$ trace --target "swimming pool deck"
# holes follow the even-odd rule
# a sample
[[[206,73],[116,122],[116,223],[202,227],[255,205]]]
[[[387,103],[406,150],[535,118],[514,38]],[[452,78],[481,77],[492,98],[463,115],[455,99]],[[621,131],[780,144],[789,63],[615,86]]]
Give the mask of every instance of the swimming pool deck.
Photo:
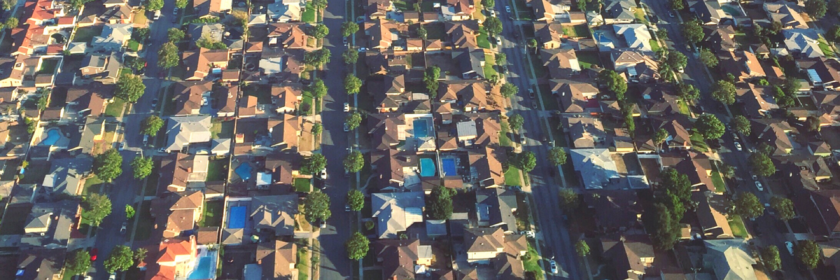
[[[197,256],[196,255],[196,260],[193,266],[193,270],[187,275],[189,275],[187,279],[192,280],[211,279],[215,279],[218,259],[218,251],[216,250],[211,251],[208,246],[199,245],[197,248],[199,252]],[[210,264],[206,267],[201,267],[201,260],[205,257],[210,257]],[[202,273],[205,271],[198,271],[201,269],[208,269],[207,273]],[[200,277],[202,276],[210,276],[208,277]]]

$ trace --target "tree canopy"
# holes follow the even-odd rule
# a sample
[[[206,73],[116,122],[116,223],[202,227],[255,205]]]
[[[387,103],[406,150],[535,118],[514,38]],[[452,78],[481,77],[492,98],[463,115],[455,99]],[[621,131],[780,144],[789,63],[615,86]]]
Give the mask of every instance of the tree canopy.
[[[345,91],[349,94],[355,94],[359,93],[359,91],[362,85],[362,80],[350,73],[345,77],[344,82]]]
[[[669,52],[667,60],[668,64],[674,69],[678,69],[683,68],[687,65],[687,57],[683,54],[681,52],[675,51],[671,51],[673,52]]]
[[[325,37],[329,34],[329,29],[326,25],[322,24],[318,24],[311,28],[311,36],[312,36],[317,39],[321,39]]]
[[[810,269],[814,269],[817,265],[820,259],[820,253],[821,251],[819,247],[814,241],[810,240],[800,240],[794,247],[794,255],[806,268]]]
[[[736,115],[732,120],[730,124],[732,127],[732,129],[741,134],[749,136],[751,132],[751,129],[749,121],[745,116],[741,115]]]
[[[493,16],[489,17],[486,17],[485,21],[483,23],[484,28],[487,33],[491,36],[495,36],[502,33],[503,27],[502,22],[496,17],[491,17]]]
[[[500,93],[503,97],[508,98],[512,97],[513,96],[517,93],[519,92],[519,88],[515,85],[511,83],[506,83],[502,85],[500,89]]]
[[[350,153],[344,158],[343,163],[345,170],[351,173],[355,173],[360,171],[364,167],[365,161],[363,156],[360,151],[357,150]]]
[[[343,61],[347,64],[353,64],[357,62],[359,56],[358,52],[354,49],[347,49],[342,55]]]
[[[80,249],[70,254],[64,265],[65,272],[71,275],[79,275],[87,273],[91,266],[90,255],[88,251],[83,249]]]
[[[83,210],[82,214],[83,220],[88,222],[91,226],[98,227],[102,220],[110,214],[112,210],[112,204],[110,200],[107,196],[96,193],[94,193],[84,197],[83,197],[81,205]]]
[[[348,205],[352,211],[360,211],[364,206],[364,194],[361,192],[357,190],[350,190],[347,195],[347,201]]]
[[[735,208],[735,212],[742,216],[742,217],[751,219],[762,215],[764,210],[764,206],[754,194],[749,192],[743,192],[738,195],[733,202]]]
[[[655,132],[652,138],[654,144],[658,146],[659,145],[665,141],[669,135],[667,131],[663,128],[661,128]]]
[[[125,207],[125,211],[126,217],[127,219],[131,219],[135,216],[136,212],[133,206],[128,204],[126,204]]]
[[[330,199],[328,195],[320,191],[317,190],[307,195],[304,201],[304,214],[307,220],[312,223],[319,221],[326,221],[331,215],[331,211],[329,210],[330,204]]]
[[[684,4],[682,0],[670,0],[669,2],[671,6],[671,8],[678,11],[684,9]]]
[[[810,132],[817,132],[819,131],[821,126],[821,122],[819,118],[812,116],[810,116],[806,118],[805,123],[805,128]]]
[[[147,135],[151,137],[155,137],[158,132],[164,126],[164,122],[161,118],[156,115],[152,115],[144,119],[141,123],[141,133]]]
[[[562,210],[569,212],[573,211],[579,207],[580,201],[577,193],[573,189],[569,188],[563,188],[558,191],[560,206]]]
[[[146,7],[146,10],[151,11],[156,11],[162,9],[162,8],[164,5],[164,1],[162,0],[147,0],[145,7]]]
[[[426,40],[428,35],[428,33],[426,29],[421,25],[421,26],[416,29],[417,36],[424,40]]]
[[[453,211],[452,198],[456,193],[455,190],[447,188],[443,186],[436,186],[432,191],[430,196],[429,203],[429,207],[428,211],[429,215],[432,219],[439,220],[449,219],[451,216]]]
[[[766,247],[761,250],[761,258],[763,261],[765,267],[770,271],[776,271],[781,269],[781,262],[779,252],[777,246],[773,245],[769,245],[771,246]]]
[[[108,259],[105,259],[104,266],[109,273],[113,273],[117,271],[124,271],[130,269],[134,264],[133,251],[129,247],[122,245],[118,245],[110,252]]]
[[[116,178],[122,174],[122,165],[123,159],[119,152],[115,149],[110,149],[104,153],[97,155],[94,160],[93,166],[94,174],[100,179],[104,181],[109,182]]]
[[[716,67],[719,63],[719,61],[716,55],[709,50],[704,48],[700,50],[700,61],[706,66],[710,68],[712,68]]]
[[[358,112],[354,112],[350,114],[349,114],[345,120],[345,122],[347,125],[349,130],[355,130],[360,124],[362,120],[361,116]]]
[[[616,72],[612,70],[607,69],[600,72],[598,76],[598,81],[602,84],[606,86],[609,91],[615,94],[616,99],[620,100],[624,100],[624,94],[627,89],[627,84],[625,79],[621,75]]]
[[[748,161],[750,163],[753,173],[760,176],[769,176],[773,175],[776,171],[775,165],[770,157],[767,154],[755,152],[749,156]]]
[[[328,48],[324,48],[305,53],[304,58],[304,63],[312,66],[317,68],[322,66],[329,62],[331,53]]]
[[[494,8],[495,4],[495,0],[482,0],[482,5],[489,9],[490,9]]]
[[[142,77],[138,75],[128,74],[123,74],[117,83],[117,87],[115,92],[115,96],[125,101],[130,103],[134,103],[144,94],[146,87],[143,82]]]
[[[356,23],[351,21],[347,21],[343,23],[342,24],[341,30],[343,38],[344,37],[349,37],[359,31],[359,25]]]
[[[712,97],[717,100],[727,105],[734,104],[735,101],[736,89],[733,83],[723,80],[719,80],[715,85],[712,93]]]
[[[778,218],[783,221],[787,221],[795,217],[795,213],[794,206],[792,200],[784,197],[775,196],[770,199],[770,205],[775,211]]]
[[[169,69],[177,66],[180,62],[179,50],[172,42],[168,42],[163,44],[161,48],[158,52],[158,67],[165,69]]]
[[[826,0],[809,0],[805,2],[805,10],[812,18],[819,19],[825,16],[827,9]]]
[[[318,173],[326,167],[327,161],[326,157],[322,154],[318,154],[316,153],[305,159],[303,162],[300,172],[304,174],[310,174],[310,175]]]
[[[358,232],[355,232],[345,243],[346,250],[348,254],[348,258],[352,260],[360,260],[366,256],[370,246],[370,241],[365,236]]]
[[[437,90],[439,86],[438,81],[440,74],[440,68],[436,66],[427,67],[424,73],[423,81],[431,97],[435,97],[437,94]]]
[[[524,118],[519,114],[514,113],[516,114],[513,114],[509,117],[508,122],[510,126],[511,129],[515,131],[519,131],[522,127],[524,123]]]
[[[143,179],[150,175],[152,171],[153,167],[153,162],[151,157],[145,158],[147,157],[142,157],[138,156],[133,159],[130,164],[132,168],[135,179]]]
[[[321,98],[327,94],[328,90],[323,80],[319,79],[320,78],[315,78],[306,89],[306,92],[317,98]]]
[[[687,100],[695,100],[699,99],[700,93],[698,89],[696,88],[691,84],[685,83],[681,83],[677,88],[677,92],[679,96]]]
[[[513,165],[515,166],[524,172],[527,173],[531,172],[536,166],[536,158],[533,152],[529,151],[525,151],[525,152],[517,154],[514,158]]]
[[[173,43],[181,41],[185,36],[185,32],[177,28],[171,28],[167,31],[167,35],[169,42],[173,42]]]
[[[643,212],[643,220],[645,225],[649,230],[651,236],[651,240],[655,248],[659,250],[669,250],[673,248],[679,236],[679,221],[674,221],[672,218],[672,214],[668,207],[661,203],[655,203],[652,208]]]
[[[502,65],[506,64],[507,60],[506,59],[506,54],[504,53],[499,53],[495,55],[495,59],[496,65]]]
[[[176,0],[175,3],[176,7],[180,9],[182,9],[186,7],[188,3],[188,0]]]
[[[697,20],[693,20],[682,23],[681,28],[682,33],[686,40],[688,40],[692,44],[696,44],[700,42],[705,36],[701,25]]]
[[[563,147],[552,147],[548,152],[548,158],[550,163],[555,166],[562,165],[566,163],[568,157]]]
[[[575,244],[575,250],[578,256],[580,257],[584,257],[589,255],[590,251],[590,249],[586,241],[582,239],[579,239]]]
[[[698,119],[695,125],[699,133],[706,139],[718,139],[724,134],[725,130],[725,126],[715,115],[711,114],[702,114]]]

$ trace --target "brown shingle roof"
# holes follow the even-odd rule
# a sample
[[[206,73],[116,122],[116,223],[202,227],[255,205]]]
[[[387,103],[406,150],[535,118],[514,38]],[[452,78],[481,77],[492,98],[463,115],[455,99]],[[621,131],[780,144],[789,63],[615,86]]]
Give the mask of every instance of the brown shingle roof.
[[[226,64],[229,57],[229,53],[227,49],[223,50],[212,50],[204,48],[201,48],[197,51],[185,51],[182,55],[183,62],[186,67],[186,79],[201,79],[205,78],[216,64]]]
[[[175,102],[175,115],[184,115],[197,114],[202,105],[202,100],[203,94],[212,91],[213,82],[209,81],[194,81],[190,82],[183,82],[175,83],[172,100]]]
[[[115,86],[111,85],[106,85],[96,82],[83,87],[75,86],[68,88],[67,93],[66,101],[68,104],[75,103],[74,107],[79,110],[90,109],[90,116],[97,117],[104,113],[106,106],[106,100],[112,99]]]

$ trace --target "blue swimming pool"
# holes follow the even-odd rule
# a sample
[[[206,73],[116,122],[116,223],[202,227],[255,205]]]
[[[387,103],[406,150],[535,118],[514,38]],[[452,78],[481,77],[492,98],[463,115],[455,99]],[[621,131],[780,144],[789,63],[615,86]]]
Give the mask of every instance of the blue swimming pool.
[[[228,228],[233,229],[241,229],[245,227],[245,223],[247,212],[246,214],[247,206],[235,206],[231,207],[229,211]]]
[[[41,141],[43,142],[39,143],[44,146],[49,146],[53,145],[60,139],[61,135],[60,131],[57,129],[51,129],[47,131],[47,137]]]
[[[209,254],[199,258],[198,264],[190,274],[188,279],[193,280],[213,279],[215,275],[215,266],[212,264],[215,260],[215,254]]]
[[[423,177],[431,177],[435,175],[436,174],[435,165],[433,159],[429,158],[420,158],[420,175]]]
[[[418,120],[414,120],[413,124],[414,128],[414,137],[423,138],[428,136],[428,126],[426,121],[422,119],[416,119]]]
[[[242,179],[246,181],[250,179],[252,170],[253,168],[248,162],[240,164],[235,170],[235,173]]]
[[[457,170],[456,163],[454,158],[443,158],[445,159],[441,159],[441,162],[443,170],[444,176],[457,176]]]

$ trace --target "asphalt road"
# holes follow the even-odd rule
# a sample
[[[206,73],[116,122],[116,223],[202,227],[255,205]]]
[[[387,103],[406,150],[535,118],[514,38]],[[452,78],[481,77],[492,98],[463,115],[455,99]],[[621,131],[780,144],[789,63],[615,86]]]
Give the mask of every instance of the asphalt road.
[[[549,131],[542,131],[541,116],[538,110],[531,108],[532,104],[539,100],[529,98],[528,93],[531,83],[526,70],[528,59],[523,52],[524,43],[513,37],[514,33],[521,33],[520,27],[515,26],[505,9],[505,5],[513,5],[513,1],[503,0],[496,3],[496,8],[503,23],[503,29],[501,49],[507,56],[509,72],[507,81],[516,85],[520,89],[520,93],[511,99],[511,113],[521,114],[525,121],[522,131],[526,134],[526,141],[523,151],[531,151],[536,155],[537,163],[536,168],[530,173],[532,194],[534,199],[532,207],[538,213],[537,222],[539,233],[548,248],[542,248],[542,258],[554,258],[558,266],[558,275],[552,275],[550,271],[546,271],[548,279],[583,279],[578,270],[579,266],[573,247],[574,243],[562,218],[563,214],[558,201],[558,192],[562,186],[553,177],[549,176],[548,168],[551,166],[547,158],[549,146],[541,142],[542,135],[548,135]]]
[[[348,96],[344,90],[343,81],[346,70],[341,56],[346,48],[342,43],[341,25],[344,21],[346,6],[344,1],[331,3],[326,9],[323,23],[329,28],[330,34],[324,39],[324,47],[331,51],[332,57],[324,70],[322,78],[329,90],[324,99],[321,115],[323,128],[322,136],[321,153],[325,155],[328,163],[327,168],[328,178],[324,190],[329,196],[331,200],[331,215],[326,229],[322,229],[319,239],[321,247],[321,256],[320,279],[342,279],[351,277],[351,262],[347,257],[344,242],[350,237],[350,213],[345,212],[346,195],[350,188],[349,181],[352,177],[345,177],[342,162],[347,153],[348,143],[348,133],[343,131],[343,125],[346,115],[343,111],[343,103],[348,101]]]

